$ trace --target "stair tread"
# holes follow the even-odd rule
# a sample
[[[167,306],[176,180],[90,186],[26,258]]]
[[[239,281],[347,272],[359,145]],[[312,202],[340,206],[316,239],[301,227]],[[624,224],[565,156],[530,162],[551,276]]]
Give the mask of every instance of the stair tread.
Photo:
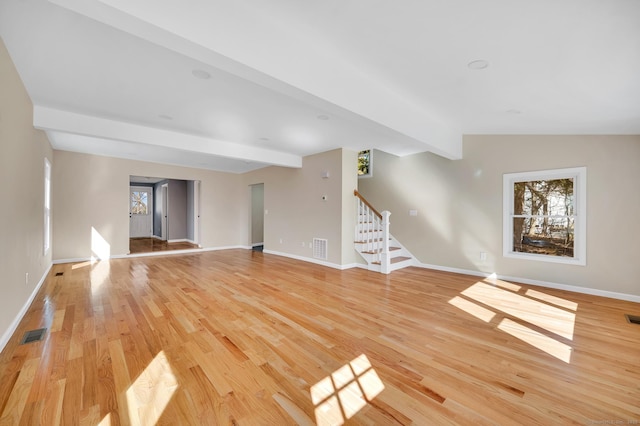
[[[390,263],[393,264],[408,260],[411,260],[411,258],[402,256],[403,257],[399,257],[393,258],[391,259]],[[382,263],[379,261],[375,261],[371,263],[374,264],[379,265]]]
[[[379,251],[365,251],[361,253],[368,254],[376,254],[380,252],[381,252],[382,249],[377,250]],[[399,247],[389,247],[390,252],[391,251],[395,251],[400,250],[402,249]]]

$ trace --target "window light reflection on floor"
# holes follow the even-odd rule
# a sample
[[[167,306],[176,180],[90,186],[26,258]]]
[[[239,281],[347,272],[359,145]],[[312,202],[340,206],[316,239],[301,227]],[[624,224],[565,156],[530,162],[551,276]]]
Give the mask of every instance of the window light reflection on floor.
[[[340,425],[353,416],[384,390],[384,385],[370,363],[367,356],[363,354],[341,367],[311,387],[310,391],[315,410],[316,424],[321,425]]]
[[[129,388],[126,392],[127,402],[129,413],[129,418],[132,425],[151,425],[156,424],[178,387],[178,383],[167,358],[164,351],[160,351],[152,361]]]
[[[566,343],[573,340],[576,312],[578,307],[577,303],[533,289],[524,290],[521,286],[495,279],[495,282],[479,281],[472,285],[450,300],[448,303],[486,323],[495,322],[498,329],[567,363],[571,362],[572,347]]]

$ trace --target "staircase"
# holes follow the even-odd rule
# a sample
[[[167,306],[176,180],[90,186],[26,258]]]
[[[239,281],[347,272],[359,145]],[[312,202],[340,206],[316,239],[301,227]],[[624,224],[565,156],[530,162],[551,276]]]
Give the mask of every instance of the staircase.
[[[354,190],[357,204],[357,223],[355,231],[355,249],[367,262],[369,270],[387,274],[391,272],[414,264],[414,258],[389,232],[389,217],[391,213],[387,211],[380,213],[356,190]]]

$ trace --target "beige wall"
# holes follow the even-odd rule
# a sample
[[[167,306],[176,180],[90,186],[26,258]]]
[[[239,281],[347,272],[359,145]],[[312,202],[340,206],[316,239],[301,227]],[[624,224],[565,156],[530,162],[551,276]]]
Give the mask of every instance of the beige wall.
[[[342,227],[342,264],[347,265],[357,263],[361,263],[366,264],[365,260],[355,251],[354,247],[355,233],[355,229],[357,222],[356,215],[357,209],[356,200],[353,191],[358,188],[357,161],[357,152],[343,149],[342,154]]]
[[[92,227],[96,230],[110,246],[110,255],[123,255],[129,252],[129,175],[135,175],[201,181],[201,246],[207,248],[246,245],[248,240],[248,206],[244,196],[244,188],[241,175],[90,155],[59,151],[55,151],[53,173],[53,260],[80,259],[92,256]]]
[[[244,174],[246,188],[253,184],[264,183],[264,209],[269,212],[264,217],[264,250],[312,259],[313,252],[309,245],[314,238],[328,239],[328,262],[337,265],[343,265],[343,259],[348,260],[352,254],[344,251],[353,252],[353,238],[350,233],[351,244],[346,250],[343,245],[343,231],[342,227],[343,209],[353,205],[345,206],[343,196],[343,165],[344,157],[354,156],[352,169],[354,177],[356,172],[355,154],[345,154],[344,150],[340,149],[305,157],[301,169],[290,169],[278,167],[271,167]],[[329,178],[321,178],[324,171],[329,173]],[[327,196],[326,202],[321,199],[323,195]]]
[[[359,190],[380,210],[391,210],[391,231],[422,263],[491,273],[633,295],[640,295],[638,249],[640,202],[638,186],[640,179],[640,136],[466,136],[464,140],[464,158],[453,162],[428,153],[399,158],[375,151],[373,178],[359,180]],[[572,167],[587,166],[587,266],[574,266],[502,257],[502,177],[504,173]],[[408,216],[409,209],[418,209],[418,217]],[[487,252],[487,261],[480,262],[480,251]]]
[[[34,129],[32,123],[32,103],[2,41],[0,41],[0,197],[2,204],[0,211],[0,300],[0,334],[5,334],[10,328],[37,285],[51,264],[51,249],[47,255],[43,255],[44,233],[44,157],[52,159],[52,151],[46,135],[42,132]],[[25,282],[25,273],[29,274],[28,282]]]

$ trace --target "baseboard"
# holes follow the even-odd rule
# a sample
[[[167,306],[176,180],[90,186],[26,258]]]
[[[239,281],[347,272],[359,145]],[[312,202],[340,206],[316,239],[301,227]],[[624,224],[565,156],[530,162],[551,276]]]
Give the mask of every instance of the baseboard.
[[[264,242],[260,242],[258,243],[252,243],[251,247],[264,246]]]
[[[280,252],[269,250],[263,250],[263,253],[285,257],[306,262],[317,264],[323,266],[329,267],[334,269],[343,270],[350,269],[358,266],[358,264],[356,263],[341,265],[317,259]]]
[[[483,272],[456,268],[433,265],[416,262],[414,266],[422,268],[482,277],[486,278],[490,276],[494,276],[501,280],[509,281],[549,288],[569,291],[577,293],[592,295],[640,303],[640,296],[603,290],[551,282],[497,274]]]
[[[187,242],[191,242],[187,239],[171,239],[166,241],[168,242],[166,243],[170,243]]]
[[[4,349],[6,345],[17,329],[20,323],[30,307],[41,287],[45,281],[53,265],[52,262],[47,269],[36,286],[28,299],[23,306],[16,317],[7,330],[5,331],[0,339],[0,352]]]
[[[187,254],[200,253],[209,251],[213,251],[235,249],[243,249],[250,250],[251,246],[239,245],[230,246],[210,247],[190,249],[174,250],[128,254],[115,254],[106,259],[96,259],[91,257],[59,259],[53,261],[53,264],[75,263],[80,262],[114,259],[160,256],[168,255]]]

